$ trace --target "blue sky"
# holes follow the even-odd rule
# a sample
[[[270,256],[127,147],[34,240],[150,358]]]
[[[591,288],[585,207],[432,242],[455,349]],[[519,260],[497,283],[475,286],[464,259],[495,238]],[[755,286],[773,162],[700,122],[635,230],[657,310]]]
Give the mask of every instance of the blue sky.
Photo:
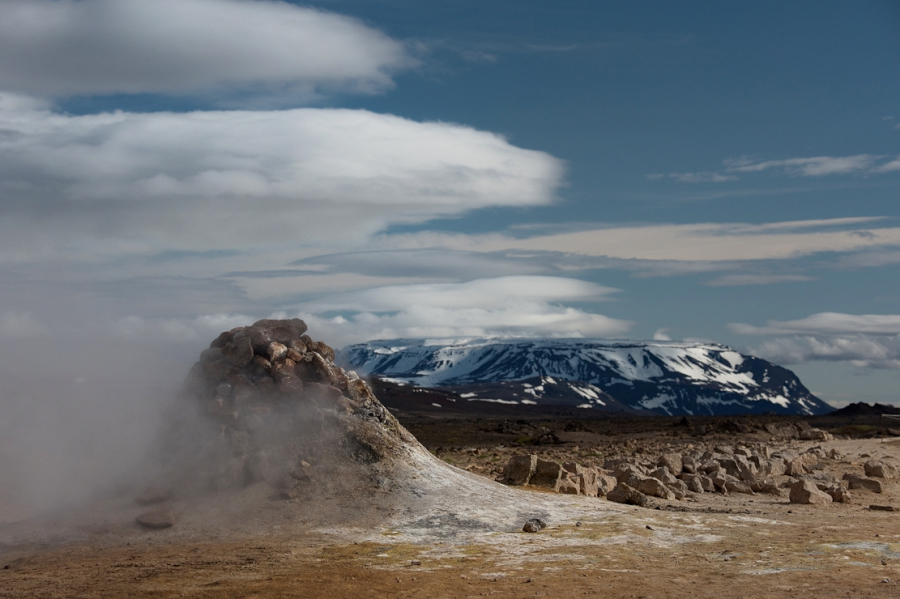
[[[894,2],[642,2],[638,3],[337,0],[308,4],[242,0],[10,0],[0,5],[0,359],[8,376],[40,376],[33,355],[52,355],[58,377],[109,376],[109,363],[126,370],[130,355],[183,364],[221,330],[274,314],[304,317],[313,335],[336,346],[381,337],[505,335],[697,339],[718,341],[788,366],[816,393],[836,406],[854,400],[900,403],[900,31],[900,7]]]

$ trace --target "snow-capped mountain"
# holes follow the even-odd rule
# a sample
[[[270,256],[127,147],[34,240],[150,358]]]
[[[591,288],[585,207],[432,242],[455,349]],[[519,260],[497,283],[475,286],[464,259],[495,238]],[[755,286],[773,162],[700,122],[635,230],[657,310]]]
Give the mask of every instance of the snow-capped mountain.
[[[362,375],[374,376],[421,387],[454,388],[465,399],[528,404],[552,403],[602,408],[610,403],[671,415],[718,415],[768,412],[811,415],[829,412],[832,408],[809,392],[791,371],[761,359],[745,355],[719,344],[651,341],[639,342],[586,339],[524,339],[408,340],[376,341],[349,346],[340,351],[340,360]],[[498,400],[497,389],[505,386],[509,392]]]

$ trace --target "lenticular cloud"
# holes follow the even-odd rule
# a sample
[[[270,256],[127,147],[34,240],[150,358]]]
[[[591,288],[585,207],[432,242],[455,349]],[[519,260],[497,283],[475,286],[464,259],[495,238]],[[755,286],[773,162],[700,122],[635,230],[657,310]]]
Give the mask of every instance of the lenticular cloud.
[[[372,93],[393,87],[392,74],[416,64],[402,44],[352,18],[286,3],[263,0],[6,0],[0,3],[0,87],[8,91],[55,96],[121,93],[192,93],[228,88],[274,88],[309,93],[332,90]]]
[[[33,245],[70,248],[106,243],[122,249],[248,249],[283,237],[291,242],[363,237],[396,222],[415,222],[489,206],[537,205],[551,202],[564,170],[560,161],[544,153],[515,147],[498,135],[454,124],[422,122],[360,110],[302,109],[276,111],[213,111],[186,113],[108,113],[78,117],[53,113],[24,97],[0,96],[0,205],[6,242],[19,249]],[[19,238],[16,230],[38,230],[36,238]]]

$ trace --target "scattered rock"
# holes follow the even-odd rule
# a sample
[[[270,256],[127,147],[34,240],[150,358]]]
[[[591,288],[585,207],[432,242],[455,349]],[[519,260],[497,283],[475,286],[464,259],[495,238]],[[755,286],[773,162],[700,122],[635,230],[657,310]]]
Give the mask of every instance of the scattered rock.
[[[869,506],[869,510],[878,511],[886,511],[891,512],[900,511],[896,508],[892,506],[884,505],[879,505],[873,504]]]
[[[600,496],[605,496],[616,487],[617,483],[616,478],[610,475],[602,474],[598,474],[597,479],[597,488],[598,486],[597,495]]]
[[[530,480],[530,484],[551,489],[555,491],[559,489],[561,479],[564,471],[560,463],[555,462],[538,458],[535,465],[535,469]]]
[[[892,479],[897,477],[897,469],[892,465],[879,460],[873,460],[868,460],[864,465],[865,475],[868,477],[876,477],[886,479]]]
[[[808,480],[801,480],[794,483],[790,489],[790,502],[795,504],[826,505],[834,501],[831,496],[819,490],[814,483]]]
[[[543,520],[536,518],[527,521],[524,525],[522,531],[530,533],[534,533],[538,532],[546,527],[546,524]]]
[[[674,453],[668,453],[661,456],[657,462],[657,466],[665,467],[672,475],[676,476],[683,471],[684,467],[682,454]]]
[[[670,489],[661,481],[653,477],[649,477],[640,482],[640,483],[636,490],[644,494],[668,500],[675,500],[675,493]]]
[[[847,481],[849,489],[862,489],[871,491],[877,493],[883,493],[883,485],[881,481],[872,478],[868,478],[853,474],[848,473],[843,476],[843,479]]]
[[[538,459],[536,455],[533,454],[529,455],[517,455],[511,457],[503,473],[503,482],[508,485],[515,485],[519,486],[528,484],[535,471]]]
[[[838,483],[834,483],[824,490],[827,494],[831,496],[834,502],[839,503],[851,503],[851,495],[849,490],[843,485]]]
[[[645,506],[647,502],[647,497],[641,492],[625,483],[619,483],[615,488],[606,495],[607,500],[619,503],[641,506]]]
[[[833,436],[829,433],[820,429],[814,428],[810,428],[805,430],[800,431],[799,436],[800,440],[817,440],[828,441],[833,439]]]

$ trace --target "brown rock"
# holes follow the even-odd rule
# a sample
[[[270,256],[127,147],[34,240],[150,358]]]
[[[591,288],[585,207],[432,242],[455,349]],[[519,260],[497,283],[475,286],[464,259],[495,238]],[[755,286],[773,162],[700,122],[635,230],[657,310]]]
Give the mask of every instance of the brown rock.
[[[559,484],[563,474],[563,469],[560,463],[555,462],[538,458],[535,465],[535,470],[530,481],[531,485],[549,488],[555,491],[559,489]]]
[[[288,377],[296,376],[296,364],[293,360],[286,358],[281,361],[275,362],[272,363],[272,376],[277,379]]]
[[[812,472],[818,464],[818,457],[812,453],[805,453],[785,463],[785,474],[792,476],[798,476]]]
[[[648,477],[642,481],[637,488],[638,491],[644,494],[668,500],[674,500],[675,496],[674,492],[658,479],[652,477]]]
[[[535,470],[538,457],[534,454],[529,455],[516,455],[511,457],[503,473],[503,482],[508,485],[527,485],[529,482]]]
[[[876,479],[863,477],[858,475],[848,473],[843,476],[843,479],[847,481],[849,489],[862,489],[871,491],[877,493],[883,493],[883,486],[882,482]]]
[[[851,503],[851,495],[848,489],[844,485],[836,483],[823,490],[831,496],[834,502],[839,503]]]
[[[591,497],[595,497],[598,496],[599,487],[598,484],[598,474],[596,470],[592,468],[584,468],[582,472],[577,475],[579,482],[581,494]]]
[[[655,478],[668,485],[674,484],[677,480],[677,479],[670,471],[666,466],[662,466],[649,473],[648,476]]]
[[[565,472],[563,476],[560,479],[557,489],[558,492],[564,494],[571,494],[576,495],[580,494],[580,484],[575,475],[570,472]]]
[[[790,502],[795,504],[826,505],[832,503],[833,500],[831,496],[819,490],[813,482],[806,480],[800,480],[791,485],[790,492]]]
[[[617,466],[613,474],[618,482],[624,482],[628,483],[629,480],[639,481],[646,477],[646,472],[643,468],[636,464],[626,463],[622,463]]]
[[[614,476],[603,474],[598,474],[597,479],[597,496],[604,496],[614,489],[618,483]]]
[[[876,477],[886,479],[892,479],[897,477],[897,469],[891,464],[878,460],[872,460],[868,460],[864,465],[865,474],[869,477]]]
[[[288,347],[281,343],[274,341],[269,343],[266,349],[266,353],[270,361],[275,362],[283,359],[287,357]]]
[[[687,490],[694,493],[701,493],[706,492],[700,480],[701,476],[693,474],[684,475],[684,477],[682,480],[686,486]]]
[[[668,453],[662,455],[657,462],[657,466],[665,467],[672,475],[676,476],[682,472],[684,468],[684,466],[682,454],[676,453]]]
[[[781,495],[781,492],[777,485],[771,480],[757,480],[750,484],[751,490],[756,493],[762,493],[776,495]]]
[[[229,331],[223,332],[215,339],[211,343],[209,347],[212,348],[222,348],[233,340],[235,333],[243,329],[241,328],[236,328]]]
[[[233,342],[226,345],[222,348],[222,354],[229,363],[235,366],[241,367],[250,363],[254,356],[253,350],[249,336],[245,336],[241,337],[235,336]]]
[[[297,318],[289,320],[278,320],[266,319],[255,322],[252,326],[262,331],[269,341],[273,341],[288,345],[295,339],[300,339],[307,330],[307,326],[303,320]]]
[[[815,440],[828,441],[833,439],[833,436],[825,431],[815,428],[812,428],[800,431],[799,436],[800,440]]]
[[[616,487],[606,495],[607,500],[619,503],[641,506],[645,506],[647,502],[646,495],[624,483],[618,483]]]
[[[535,533],[541,530],[546,527],[546,523],[542,520],[534,518],[527,521],[524,525],[522,531],[530,533]]]
[[[745,482],[741,481],[725,481],[724,487],[727,491],[735,493],[750,494],[754,494],[754,492],[750,485]]]

